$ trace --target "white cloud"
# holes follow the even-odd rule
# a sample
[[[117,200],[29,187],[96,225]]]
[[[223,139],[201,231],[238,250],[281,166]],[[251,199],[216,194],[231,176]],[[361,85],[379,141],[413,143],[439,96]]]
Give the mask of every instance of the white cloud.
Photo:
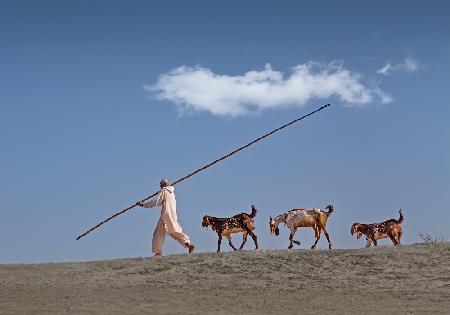
[[[419,66],[418,65],[417,61],[411,58],[405,58],[403,61],[395,64],[392,64],[389,62],[382,67],[381,69],[377,70],[377,73],[387,76],[391,75],[394,72],[400,72],[411,73],[417,71]]]
[[[177,104],[180,111],[205,111],[216,115],[231,116],[236,116],[267,109],[273,109],[291,106],[304,106],[310,99],[323,100],[331,98],[336,98],[344,102],[346,106],[361,106],[375,102],[382,103],[389,103],[393,99],[377,87],[368,86],[362,82],[362,76],[345,68],[341,62],[333,62],[329,64],[322,64],[315,62],[311,62],[293,67],[291,73],[286,76],[281,72],[273,70],[270,64],[266,64],[264,70],[253,70],[241,75],[216,74],[207,68],[182,66],[160,76],[156,84],[144,86],[144,89],[155,94],[156,98],[160,100],[166,100]]]

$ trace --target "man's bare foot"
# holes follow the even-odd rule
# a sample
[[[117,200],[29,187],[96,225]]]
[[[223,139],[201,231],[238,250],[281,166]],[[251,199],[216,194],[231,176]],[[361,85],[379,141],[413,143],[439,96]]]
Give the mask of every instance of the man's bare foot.
[[[187,243],[185,244],[189,250],[189,254],[193,253],[195,249],[195,246],[193,244]]]

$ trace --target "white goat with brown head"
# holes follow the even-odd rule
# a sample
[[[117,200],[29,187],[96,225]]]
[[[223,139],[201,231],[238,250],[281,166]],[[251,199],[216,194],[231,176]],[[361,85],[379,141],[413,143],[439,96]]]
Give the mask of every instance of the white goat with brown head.
[[[290,230],[290,234],[289,238],[290,244],[288,248],[289,249],[293,248],[293,243],[300,245],[299,241],[293,239],[298,227],[312,227],[314,230],[316,239],[314,245],[312,245],[311,249],[315,248],[320,238],[321,234],[323,230],[329,244],[329,250],[332,246],[326,227],[327,221],[333,210],[333,205],[327,205],[326,208],[329,212],[325,212],[318,208],[306,209],[294,209],[279,215],[274,218],[270,217],[269,225],[271,234],[279,235],[279,230],[278,225],[281,223],[285,223]]]

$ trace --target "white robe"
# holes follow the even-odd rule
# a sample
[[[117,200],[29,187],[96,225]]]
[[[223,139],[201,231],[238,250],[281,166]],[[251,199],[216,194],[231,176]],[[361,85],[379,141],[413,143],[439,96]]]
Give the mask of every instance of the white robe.
[[[162,188],[158,195],[151,200],[143,204],[143,207],[147,208],[151,208],[157,206],[161,206],[161,216],[160,220],[166,225],[168,233],[181,233],[182,229],[180,225],[177,220],[176,206],[176,202],[174,190],[174,186],[168,186]]]
[[[152,245],[152,251],[156,254],[162,254],[162,249],[166,236],[169,235],[179,242],[185,248],[190,242],[189,237],[183,233],[180,225],[177,220],[176,205],[176,201],[173,186],[168,186],[161,189],[161,190],[156,197],[148,202],[143,204],[143,207],[150,208],[157,206],[161,206],[161,215],[153,234]]]

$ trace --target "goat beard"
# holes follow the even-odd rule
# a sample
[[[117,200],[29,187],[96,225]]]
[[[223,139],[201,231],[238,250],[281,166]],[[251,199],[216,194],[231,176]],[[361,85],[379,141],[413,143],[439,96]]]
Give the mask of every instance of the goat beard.
[[[357,236],[357,239],[360,239],[362,235],[362,233],[360,232],[356,232]]]

